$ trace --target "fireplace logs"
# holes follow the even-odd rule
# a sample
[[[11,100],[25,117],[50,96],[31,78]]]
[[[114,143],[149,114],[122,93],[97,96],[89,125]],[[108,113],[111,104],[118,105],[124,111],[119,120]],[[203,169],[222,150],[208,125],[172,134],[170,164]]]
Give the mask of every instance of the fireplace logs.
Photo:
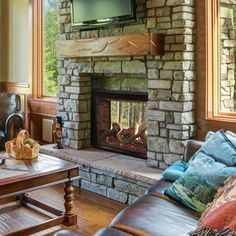
[[[133,128],[123,129],[121,131],[121,128],[119,124],[115,122],[114,124],[113,122],[111,129],[102,133],[99,139],[101,143],[106,143],[113,146],[113,147],[122,148],[131,151],[142,152],[146,151],[147,141],[147,137],[146,130],[147,129],[142,126],[138,126],[138,128],[132,127]]]

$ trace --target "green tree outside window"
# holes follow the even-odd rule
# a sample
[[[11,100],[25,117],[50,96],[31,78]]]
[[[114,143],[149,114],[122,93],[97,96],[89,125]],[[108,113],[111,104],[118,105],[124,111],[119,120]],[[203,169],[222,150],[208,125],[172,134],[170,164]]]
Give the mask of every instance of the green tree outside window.
[[[55,44],[57,39],[58,33],[58,19],[59,15],[58,6],[58,0],[44,0],[44,55],[44,68],[43,89],[43,95],[46,96],[56,96],[57,90],[57,74],[58,76],[57,67],[57,61],[56,57]]]

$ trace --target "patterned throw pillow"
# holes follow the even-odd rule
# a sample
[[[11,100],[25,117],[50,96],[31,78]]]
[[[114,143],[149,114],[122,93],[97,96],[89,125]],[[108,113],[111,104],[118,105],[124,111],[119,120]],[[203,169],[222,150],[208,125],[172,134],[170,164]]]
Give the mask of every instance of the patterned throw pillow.
[[[204,236],[208,235],[215,236],[236,236],[236,179],[236,175],[228,179],[225,183],[224,187],[220,188],[213,202],[209,206],[207,210],[203,213],[201,218],[199,224],[198,228],[194,231],[189,234],[192,236]]]
[[[230,176],[236,174],[236,167],[228,167],[224,164],[216,161],[213,158],[202,151],[200,151],[190,163],[188,168],[185,172],[183,176],[178,179],[169,187],[165,193],[169,196],[182,203],[188,207],[194,210],[199,212],[203,212],[206,208],[207,204],[213,200],[214,196],[217,191],[219,187],[223,186],[225,180]]]

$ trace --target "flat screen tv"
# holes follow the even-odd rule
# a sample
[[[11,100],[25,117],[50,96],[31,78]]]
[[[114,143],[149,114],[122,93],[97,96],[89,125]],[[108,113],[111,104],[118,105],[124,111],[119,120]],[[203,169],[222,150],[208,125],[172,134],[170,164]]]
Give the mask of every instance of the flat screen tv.
[[[134,0],[71,0],[72,8],[71,6],[72,24],[73,27],[77,27],[83,29],[95,28],[113,24],[121,24],[125,22],[135,20],[135,13]]]

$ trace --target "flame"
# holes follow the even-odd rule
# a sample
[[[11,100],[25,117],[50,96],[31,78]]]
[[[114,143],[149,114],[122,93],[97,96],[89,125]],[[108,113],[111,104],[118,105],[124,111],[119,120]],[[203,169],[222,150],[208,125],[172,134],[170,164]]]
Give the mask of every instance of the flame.
[[[138,134],[140,125],[142,125],[140,123],[136,122],[135,129],[134,128],[135,134],[135,135]]]

